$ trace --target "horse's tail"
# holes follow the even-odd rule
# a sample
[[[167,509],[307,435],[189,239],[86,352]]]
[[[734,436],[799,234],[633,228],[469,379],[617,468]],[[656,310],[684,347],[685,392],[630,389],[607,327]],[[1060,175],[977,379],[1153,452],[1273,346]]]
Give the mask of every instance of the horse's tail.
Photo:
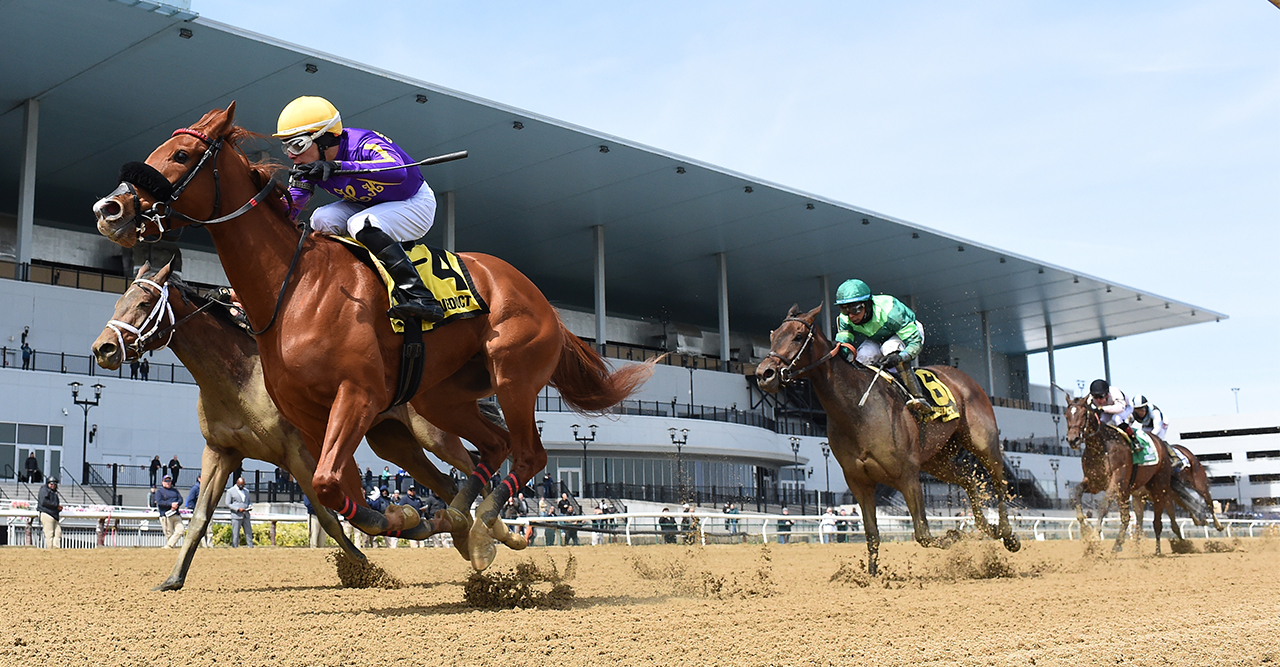
[[[573,410],[585,414],[601,414],[633,394],[652,374],[656,358],[641,364],[629,365],[613,372],[602,356],[591,346],[572,333],[560,323],[563,344],[561,356],[549,384],[557,389],[564,400]]]

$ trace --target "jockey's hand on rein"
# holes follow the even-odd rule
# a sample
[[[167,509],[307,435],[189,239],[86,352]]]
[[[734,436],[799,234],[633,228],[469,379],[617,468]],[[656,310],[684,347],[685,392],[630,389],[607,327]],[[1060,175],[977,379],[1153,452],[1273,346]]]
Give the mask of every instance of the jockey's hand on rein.
[[[293,172],[299,178],[311,182],[316,183],[328,181],[333,175],[340,168],[338,163],[334,161],[315,161],[294,167]]]
[[[892,352],[882,357],[876,364],[881,368],[892,368],[901,362],[902,358],[898,352]]]

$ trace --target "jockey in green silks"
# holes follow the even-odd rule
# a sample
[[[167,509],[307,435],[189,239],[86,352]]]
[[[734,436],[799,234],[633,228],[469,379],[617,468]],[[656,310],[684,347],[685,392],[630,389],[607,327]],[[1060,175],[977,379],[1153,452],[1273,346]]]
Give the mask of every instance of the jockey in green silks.
[[[931,409],[923,399],[923,392],[909,365],[921,352],[924,340],[923,328],[916,320],[914,312],[894,296],[886,295],[872,295],[869,286],[861,280],[851,279],[841,284],[837,290],[835,303],[841,312],[837,320],[837,342],[850,344],[857,350],[856,358],[861,364],[888,369],[896,369],[900,378],[912,396],[907,405],[913,412],[922,413]]]

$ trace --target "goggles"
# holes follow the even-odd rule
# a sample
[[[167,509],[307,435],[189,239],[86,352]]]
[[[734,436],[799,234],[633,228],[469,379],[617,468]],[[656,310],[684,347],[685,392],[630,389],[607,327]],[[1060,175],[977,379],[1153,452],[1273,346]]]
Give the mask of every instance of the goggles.
[[[314,144],[315,140],[328,131],[341,121],[341,114],[336,114],[331,118],[325,124],[314,132],[300,134],[281,140],[285,153],[292,157],[296,157],[306,151]]]

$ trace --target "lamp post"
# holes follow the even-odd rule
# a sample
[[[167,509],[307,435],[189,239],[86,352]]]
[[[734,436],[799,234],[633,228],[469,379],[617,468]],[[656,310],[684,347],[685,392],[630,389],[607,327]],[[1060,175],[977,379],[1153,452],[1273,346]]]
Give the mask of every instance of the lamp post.
[[[535,422],[538,432],[540,438],[542,436],[544,427],[546,422],[540,419]]]
[[[99,405],[102,391],[106,386],[98,382],[91,386],[95,390],[93,399],[78,399],[78,392],[83,383],[77,382],[72,382],[68,384],[72,389],[73,402],[82,408],[84,413],[84,427],[82,445],[82,471],[83,477],[82,484],[88,485],[89,481],[89,467],[87,459],[88,426],[88,414],[91,409]]]
[[[583,449],[582,466],[582,474],[581,487],[579,491],[580,495],[585,496],[587,487],[587,448],[589,443],[594,441],[596,432],[597,426],[593,424],[589,425],[590,435],[579,435],[579,425],[574,423],[571,427],[573,434],[575,440],[581,443]]]
[[[1061,438],[1059,434],[1059,427],[1061,416],[1057,414],[1052,414],[1052,420],[1055,426],[1055,447],[1060,446],[1061,442]]]
[[[828,496],[827,501],[828,505],[832,504],[831,499],[829,467],[829,457],[831,452],[828,441],[824,441],[820,443],[822,453],[824,457],[824,471],[826,478],[826,492]]]
[[[1054,474],[1054,478],[1055,482],[1054,486],[1055,492],[1055,501],[1059,501],[1058,478],[1058,473],[1060,465],[1060,460],[1055,458],[1049,458],[1049,464]]]
[[[1013,471],[1015,487],[1014,493],[1020,495],[1021,490],[1020,485],[1020,479],[1019,474],[1021,457],[1017,456],[1009,457],[1010,465]]]
[[[804,512],[803,498],[800,493],[800,479],[802,475],[798,461],[798,452],[800,448],[800,438],[792,436],[789,439],[794,458],[793,469],[793,480],[795,484],[795,489],[798,496],[801,496],[802,504],[802,515]]]
[[[676,428],[672,427],[668,429],[672,443],[676,447],[677,453],[676,461],[678,466],[676,470],[678,495],[680,500],[684,500],[684,479],[682,469],[682,448],[687,442],[689,430],[686,428],[677,430]]]

